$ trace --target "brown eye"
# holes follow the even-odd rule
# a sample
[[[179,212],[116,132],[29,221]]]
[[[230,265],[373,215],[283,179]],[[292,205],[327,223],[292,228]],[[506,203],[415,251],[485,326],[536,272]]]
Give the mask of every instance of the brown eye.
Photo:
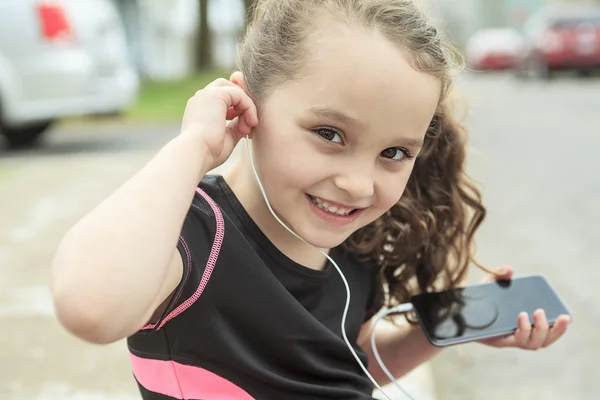
[[[381,152],[381,156],[395,161],[399,161],[405,158],[405,157],[409,157],[409,155],[407,151],[401,148],[388,148]]]
[[[329,128],[319,128],[313,131],[324,139],[331,142],[336,143],[342,143],[342,140],[340,134],[334,130]]]

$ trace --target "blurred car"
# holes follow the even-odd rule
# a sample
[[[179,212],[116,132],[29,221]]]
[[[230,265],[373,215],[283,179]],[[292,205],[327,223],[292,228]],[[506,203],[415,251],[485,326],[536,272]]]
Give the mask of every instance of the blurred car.
[[[513,68],[521,48],[523,39],[516,29],[509,28],[493,28],[478,31],[472,36],[468,40],[465,51],[469,68],[479,71],[492,71],[505,70]]]
[[[600,6],[586,5],[565,5],[548,6],[530,17],[524,25],[524,32],[525,42],[517,64],[517,73],[522,76],[548,78],[556,71],[567,70],[575,70],[582,75],[600,67]]]
[[[121,19],[111,0],[65,0],[55,1],[45,0],[0,0],[0,131],[11,147],[24,147],[34,144],[45,131],[57,120],[66,117],[111,114],[119,113],[128,108],[137,97],[139,82],[138,76],[129,59],[125,35]]]

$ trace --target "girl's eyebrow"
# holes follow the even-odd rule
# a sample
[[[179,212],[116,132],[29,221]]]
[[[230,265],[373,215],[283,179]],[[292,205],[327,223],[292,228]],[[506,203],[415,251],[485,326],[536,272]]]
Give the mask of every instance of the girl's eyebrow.
[[[346,126],[354,128],[358,130],[364,130],[368,126],[365,122],[349,116],[340,111],[325,107],[313,107],[308,110],[309,114],[316,117],[330,120],[338,122]],[[419,149],[423,146],[423,140],[404,137],[399,137],[398,142],[407,147]]]
[[[422,140],[403,137],[402,137],[398,139],[398,143],[410,149],[414,149],[415,151],[421,149],[423,146],[423,142]]]
[[[313,107],[308,110],[309,114],[316,117],[336,121],[347,126],[358,129],[365,129],[368,125],[362,121],[355,118],[349,116],[340,111],[334,109],[323,107]]]

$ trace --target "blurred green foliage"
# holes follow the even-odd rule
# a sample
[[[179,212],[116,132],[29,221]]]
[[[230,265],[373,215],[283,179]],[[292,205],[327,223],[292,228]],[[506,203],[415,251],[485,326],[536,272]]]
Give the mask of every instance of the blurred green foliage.
[[[207,70],[179,80],[163,82],[145,81],[141,82],[141,88],[138,100],[132,109],[125,115],[125,119],[140,121],[162,121],[179,120],[182,116],[188,99],[193,96],[195,92],[205,87],[207,84],[220,77],[229,78],[230,72],[215,70]]]

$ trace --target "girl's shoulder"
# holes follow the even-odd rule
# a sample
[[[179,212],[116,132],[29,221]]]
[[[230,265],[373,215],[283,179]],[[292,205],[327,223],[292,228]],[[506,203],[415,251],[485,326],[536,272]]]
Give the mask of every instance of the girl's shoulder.
[[[199,183],[188,213],[188,218],[201,218],[213,220],[222,218],[223,214],[228,214],[232,212],[232,204],[231,200],[233,193],[221,175],[206,175]]]

